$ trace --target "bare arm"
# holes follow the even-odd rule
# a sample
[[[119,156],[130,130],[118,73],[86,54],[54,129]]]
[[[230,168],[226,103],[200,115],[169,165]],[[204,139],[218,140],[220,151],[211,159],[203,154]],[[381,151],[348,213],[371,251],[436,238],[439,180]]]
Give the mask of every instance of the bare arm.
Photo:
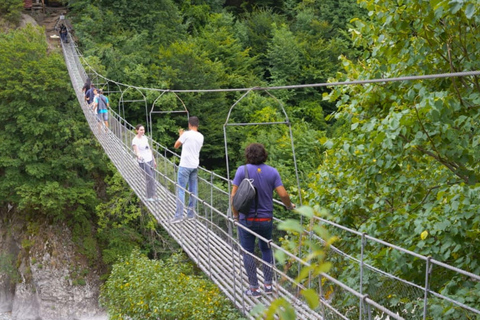
[[[231,205],[233,213],[233,218],[238,220],[239,214],[238,210],[235,209],[233,205],[233,198],[238,189],[238,187],[239,186],[233,185],[231,193]]]
[[[284,186],[280,186],[275,189],[277,193],[280,197],[282,202],[285,206],[287,210],[291,210],[295,208],[295,206],[291,201],[289,196]]]
[[[182,144],[179,139],[175,142],[174,147],[176,149],[180,148],[180,147]],[[181,136],[184,132],[184,130],[183,129],[179,129],[179,136]]]
[[[137,158],[137,159],[141,160],[141,159],[138,147],[136,146],[138,145],[133,145],[133,149],[135,154]]]

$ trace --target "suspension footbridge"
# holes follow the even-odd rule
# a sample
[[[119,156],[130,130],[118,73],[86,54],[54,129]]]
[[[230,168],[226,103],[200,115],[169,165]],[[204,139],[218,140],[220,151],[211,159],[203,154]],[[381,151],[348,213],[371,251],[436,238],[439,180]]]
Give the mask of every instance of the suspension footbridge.
[[[238,227],[229,212],[229,192],[217,186],[222,185],[231,186],[231,180],[199,167],[199,191],[196,218],[175,224],[169,223],[175,211],[176,199],[176,189],[177,155],[155,141],[151,141],[158,164],[155,179],[157,196],[161,200],[155,202],[147,201],[145,194],[146,177],[133,155],[131,142],[135,134],[133,126],[116,111],[109,109],[109,128],[99,127],[94,113],[85,105],[82,87],[87,77],[80,52],[72,38],[69,43],[62,43],[64,57],[76,96],[91,129],[108,156],[129,185],[164,229],[171,235],[198,266],[247,317],[254,318],[249,313],[256,304],[261,303],[267,306],[275,299],[281,297],[287,300],[294,308],[298,319],[430,319],[433,308],[443,307],[449,315],[446,319],[480,319],[480,306],[468,302],[467,297],[442,295],[442,288],[431,288],[432,278],[436,276],[451,276],[462,277],[474,287],[480,282],[480,276],[453,267],[431,258],[420,255],[405,249],[315,216],[316,223],[326,226],[332,234],[342,235],[342,240],[358,244],[358,252],[346,252],[341,242],[330,248],[327,258],[335,264],[337,274],[342,268],[356,270],[358,277],[346,284],[325,273],[310,278],[308,287],[315,290],[320,298],[316,307],[312,309],[298,292],[306,286],[295,282],[296,275],[283,267],[281,262],[275,260],[271,267],[274,274],[274,294],[253,298],[243,294],[248,287],[247,275],[244,270],[242,255],[246,254],[239,244],[236,231]],[[403,256],[403,260],[410,260],[422,265],[423,274],[419,277],[425,281],[417,283],[405,280],[369,264],[367,252],[386,249],[393,253],[389,257]],[[300,254],[290,252],[274,241],[267,241],[274,252],[281,252],[298,266],[295,272],[301,267],[309,265]],[[262,260],[255,257],[258,267],[256,272],[263,288]],[[323,240],[307,229],[304,233],[320,244]],[[399,300],[397,304],[385,302],[393,299]],[[275,225],[280,221],[275,218]]]

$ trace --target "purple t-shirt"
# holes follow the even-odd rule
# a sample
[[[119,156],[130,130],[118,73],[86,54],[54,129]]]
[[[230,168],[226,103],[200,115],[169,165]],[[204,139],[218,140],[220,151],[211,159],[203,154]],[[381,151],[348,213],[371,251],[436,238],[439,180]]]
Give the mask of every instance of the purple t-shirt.
[[[257,218],[273,218],[273,191],[278,187],[283,185],[278,171],[274,168],[265,164],[256,165],[248,164],[247,167],[249,178],[253,180],[253,185],[257,188],[258,198]],[[240,166],[237,170],[232,184],[238,187],[245,176],[245,171],[244,166]],[[254,203],[250,209],[250,214],[255,214],[255,205]],[[240,219],[245,218],[244,214],[240,213]]]

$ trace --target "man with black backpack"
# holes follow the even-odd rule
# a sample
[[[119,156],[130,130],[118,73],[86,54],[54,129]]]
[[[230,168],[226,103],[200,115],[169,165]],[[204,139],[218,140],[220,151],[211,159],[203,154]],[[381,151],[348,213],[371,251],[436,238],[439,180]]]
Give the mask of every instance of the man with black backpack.
[[[273,192],[275,189],[283,203],[288,210],[292,210],[296,207],[291,201],[289,196],[276,169],[265,164],[268,154],[263,145],[258,143],[252,143],[245,148],[246,165],[238,167],[233,182],[233,187],[231,193],[233,216],[239,225],[238,232],[241,245],[246,252],[243,255],[244,264],[249,281],[250,288],[244,293],[248,296],[259,297],[261,294],[257,277],[256,263],[253,256],[256,238],[256,233],[265,239],[272,240],[273,220]],[[273,258],[272,251],[267,242],[259,239],[259,245],[264,263],[263,269],[264,277],[264,292],[267,294],[273,294],[272,279],[272,270],[270,266],[273,262]],[[253,184],[256,194],[248,209],[239,210],[233,205],[236,203],[240,204],[245,202],[235,198],[236,193],[241,191],[239,188],[245,178],[249,180],[248,183]],[[245,196],[240,197],[248,197],[249,192],[245,192]],[[248,185],[244,181],[242,185]]]
[[[94,100],[93,108],[96,109],[97,117],[97,119],[99,123],[99,132],[100,132],[102,120],[104,122],[106,129],[107,130],[109,126],[108,123],[108,113],[109,101],[107,97],[103,95],[103,90],[94,88],[93,91],[95,95]]]

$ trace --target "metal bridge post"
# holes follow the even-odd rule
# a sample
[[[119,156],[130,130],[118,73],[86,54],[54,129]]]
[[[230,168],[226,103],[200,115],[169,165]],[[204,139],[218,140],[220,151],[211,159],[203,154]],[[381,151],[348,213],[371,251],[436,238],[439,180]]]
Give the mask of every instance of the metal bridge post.
[[[426,266],[425,285],[424,302],[423,319],[425,320],[427,316],[428,297],[429,285],[429,276],[432,271],[432,266],[433,266],[430,261],[431,261],[431,257],[429,255],[426,260]]]
[[[366,304],[366,299],[369,298],[368,294],[367,294],[363,296],[361,300],[361,304],[362,304],[366,306],[366,312],[368,316],[368,320],[372,320],[372,314],[371,305],[367,303]],[[360,316],[361,318],[361,313]]]
[[[273,241],[271,238],[268,242],[268,246],[272,252],[272,271],[271,269],[272,275],[272,281],[271,286],[272,284],[272,289],[275,288],[274,292],[277,297],[279,292],[278,287],[278,277],[277,272],[274,271],[278,268],[276,268],[276,260],[274,252],[271,244]]]
[[[323,277],[320,273],[319,278],[319,296],[321,307],[321,313],[322,319],[325,319],[325,306],[324,304],[325,302],[323,290],[323,286],[322,279],[323,281]]]
[[[365,233],[362,233],[361,240],[361,247],[360,266],[360,284],[359,293],[362,294],[363,294],[363,280],[364,260],[364,250],[366,242]],[[361,320],[362,318],[362,311],[363,303],[360,303],[359,308],[359,319]]]
[[[205,225],[205,229],[207,230],[207,239],[208,247],[207,245],[208,251],[208,274],[211,279],[212,277],[212,272],[211,259],[210,242],[210,232],[208,232],[208,227],[209,226]],[[205,215],[207,215],[207,208],[205,208]]]
[[[213,194],[213,175],[214,174],[210,173],[210,214],[211,220],[210,220],[213,224],[213,210],[212,208],[214,207]]]

